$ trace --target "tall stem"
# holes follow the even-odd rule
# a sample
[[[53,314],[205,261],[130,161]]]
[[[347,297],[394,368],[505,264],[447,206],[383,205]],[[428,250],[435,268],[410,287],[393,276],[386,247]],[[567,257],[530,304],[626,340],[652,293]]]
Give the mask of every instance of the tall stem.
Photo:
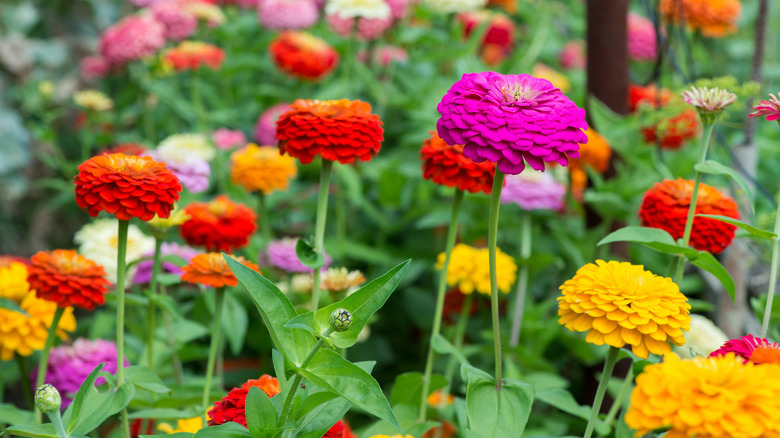
[[[202,410],[204,418],[204,424],[208,423],[206,414],[209,404],[209,398],[216,357],[221,337],[221,326],[222,312],[225,292],[223,286],[215,290],[215,305],[214,322],[206,372],[206,378],[202,400]]]
[[[299,386],[303,376],[299,371],[295,377],[283,402],[282,411],[281,409],[279,425],[284,425],[287,421],[295,394]],[[313,358],[317,351],[319,351],[324,343],[324,339],[331,334],[332,330],[328,329],[313,347],[304,360],[299,368],[300,369],[305,369]]]
[[[466,295],[462,307],[453,337],[452,343],[456,350],[460,350],[463,346],[466,328],[475,294],[471,293]],[[445,372],[446,385],[442,389],[442,406],[446,403],[446,399],[450,392],[451,383],[456,370],[457,360],[454,356],[450,355]]]
[[[161,269],[161,247],[163,242],[161,238],[155,237],[155,250],[153,256],[153,268],[150,283],[149,302],[147,312],[147,342],[148,364],[150,370],[154,370],[154,332],[156,325],[155,301],[157,297],[157,284]]]
[[[314,244],[316,252],[324,253],[324,236],[327,217],[327,209],[333,162],[332,161],[323,159],[321,169],[320,180],[315,223],[315,240]],[[312,300],[311,305],[312,311],[316,312],[319,304],[320,282],[320,269],[315,269],[313,273]]]
[[[504,173],[496,168],[493,185],[489,212],[488,235],[489,263],[490,268],[491,308],[493,332],[495,360],[495,371],[496,389],[500,392],[502,385],[502,348],[499,318],[499,313],[497,279],[496,251],[499,212],[500,202],[500,197],[504,181]]]
[[[91,157],[94,139],[93,127],[92,118],[95,114],[92,110],[88,110],[86,114],[85,124],[83,132],[81,148],[81,153],[80,158],[82,163]]]
[[[604,420],[604,424],[611,426],[623,404],[623,401],[628,394],[633,380],[633,367],[631,366],[628,370],[620,390]]]
[[[183,384],[183,369],[178,353],[170,317],[167,312],[163,312],[163,317],[168,343],[171,353],[171,358],[176,382],[179,386]],[[166,288],[163,284],[160,288],[160,295],[166,295]]]
[[[266,196],[262,191],[258,193],[259,203],[258,205],[259,209],[259,216],[261,229],[263,240],[263,247],[267,247],[272,239],[272,233],[270,225],[270,218],[266,202]]]
[[[116,335],[117,341],[117,385],[124,384],[124,330],[125,308],[125,290],[126,260],[127,240],[129,224],[129,220],[118,220],[117,266],[117,281],[116,285],[117,299],[117,331]],[[124,438],[130,438],[129,421],[126,406],[121,410],[121,430]]]
[[[26,402],[31,410],[35,408],[32,384],[30,380],[28,357],[17,354],[16,358],[19,371],[23,394]]]
[[[530,268],[528,263],[531,255],[532,241],[532,218],[531,213],[527,211],[523,211],[521,221],[521,247],[520,256],[521,262],[518,280],[515,306],[510,341],[510,347],[516,347],[519,343],[520,335],[524,313],[524,308],[527,292]]]
[[[690,241],[693,225],[700,184],[702,177],[702,172],[696,171],[695,180],[688,213],[681,246],[687,248]],[[706,159],[708,148],[714,128],[714,123],[703,123],[703,133],[701,143],[699,148],[699,152],[697,164],[702,164]],[[680,285],[683,277],[683,273],[685,262],[685,255],[681,254],[678,258],[677,266],[675,276],[675,282]]]
[[[780,255],[780,237],[775,237],[773,241],[773,246],[771,262],[769,285],[767,301],[762,323],[761,333],[760,338],[766,338],[768,331],[771,317],[773,301],[776,287],[778,270],[778,258]],[[780,236],[780,202],[778,202],[778,206],[775,223],[774,233]]]
[[[593,433],[604,397],[607,389],[607,385],[612,374],[620,349],[616,347],[610,347],[608,351],[603,371],[597,390],[590,417],[583,438],[590,438]]]
[[[65,309],[58,306],[53,317],[53,319],[49,328],[45,345],[41,355],[39,359],[37,375],[35,384],[35,388],[37,388],[44,384],[47,372],[49,356],[54,343],[57,328]],[[41,424],[42,418],[42,414],[36,403],[34,411],[36,424]]]
[[[433,324],[424,374],[422,384],[423,384],[420,404],[419,419],[421,422],[425,420],[427,411],[427,399],[430,388],[430,382],[435,354],[432,345],[433,338],[439,335],[440,331],[446,290],[446,281],[451,255],[457,235],[459,210],[463,195],[463,191],[456,188],[454,199],[452,205],[452,210],[445,247],[445,257],[442,268],[440,272],[436,300],[436,305]]]

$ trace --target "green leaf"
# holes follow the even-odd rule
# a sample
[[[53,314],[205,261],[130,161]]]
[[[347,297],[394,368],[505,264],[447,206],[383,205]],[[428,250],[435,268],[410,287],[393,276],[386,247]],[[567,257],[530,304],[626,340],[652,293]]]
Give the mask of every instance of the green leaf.
[[[704,251],[700,251],[697,258],[689,261],[696,266],[709,272],[719,280],[733,301],[735,300],[735,284],[730,274],[720,262],[711,254]]]
[[[16,302],[7,298],[0,297],[0,309],[4,309],[16,312],[26,316],[28,315]]]
[[[106,419],[116,414],[122,409],[128,405],[135,395],[135,385],[125,383],[114,389],[109,390],[102,393],[93,388],[86,400],[83,410],[90,414],[80,418],[79,422],[72,431],[71,435],[86,435],[104,423]],[[64,423],[67,420],[63,418]]]
[[[315,336],[293,328],[285,327],[286,323],[298,314],[289,300],[277,286],[257,272],[245,266],[228,255],[222,254],[226,261],[255,304],[264,321],[275,346],[285,357],[297,366],[301,364],[316,342]]]
[[[125,368],[125,374],[126,382],[134,385],[139,388],[152,392],[160,394],[171,394],[171,389],[167,387],[157,375],[147,367],[142,365],[137,365]]]
[[[320,438],[340,419],[345,415],[352,405],[348,400],[338,397],[337,399],[328,401],[312,407],[311,411],[302,418],[296,421],[297,427],[287,436],[298,438]],[[310,395],[305,402],[301,405],[301,409],[308,408],[307,403],[313,397],[318,397],[317,401],[321,401],[325,399],[326,395],[335,395],[329,392],[318,392]]]
[[[356,406],[377,417],[389,422],[400,432],[401,428],[389,404],[376,380],[365,370],[341,357],[338,353],[328,349],[320,349],[313,357],[307,369],[300,370],[304,376],[316,385],[335,393],[346,399]]]
[[[473,432],[471,436],[503,438],[514,438],[522,436],[532,407],[534,396],[534,390],[532,385],[515,379],[503,379],[503,385],[500,391],[496,391],[495,381],[488,374],[469,365],[463,365],[460,370],[466,384],[467,395],[466,399],[469,430]]]
[[[694,165],[695,170],[706,174],[723,175],[730,177],[733,181],[737,183],[742,191],[748,199],[748,205],[752,213],[753,211],[753,195],[749,185],[737,171],[718,162],[711,160],[706,160],[705,162]]]
[[[272,349],[272,361],[275,375],[279,383],[281,392],[282,394],[286,394],[289,389],[288,387],[289,383],[287,378],[286,367],[286,362],[284,357],[277,349]]]
[[[199,415],[197,410],[185,411],[173,408],[155,408],[151,409],[145,409],[133,412],[129,416],[130,419],[152,419],[175,420],[192,418]]]
[[[80,417],[87,397],[90,394],[97,391],[94,386],[96,380],[105,363],[101,363],[94,368],[81,385],[76,395],[68,409],[70,412],[70,418],[67,422],[63,421],[67,425],[66,431],[69,435],[74,431],[80,420]]]
[[[34,425],[25,425],[13,426],[5,429],[5,432],[11,435],[34,438],[57,438],[58,435],[52,423],[46,423],[48,424]]]
[[[435,351],[440,354],[450,354],[454,356],[461,364],[469,364],[469,362],[465,355],[452,344],[442,336],[438,334],[431,339],[431,345],[434,350]]]
[[[195,433],[194,438],[251,438],[252,436],[248,428],[245,427],[233,421],[221,425],[205,427]]]
[[[267,394],[261,389],[253,386],[248,393],[246,399],[246,415],[248,428],[253,438],[257,438],[267,436],[267,432],[277,428],[278,421],[277,418],[277,412],[273,404]]]
[[[756,237],[772,240],[777,237],[777,234],[757,228],[753,226],[730,217],[718,215],[701,214],[697,214],[696,217],[703,217],[717,220],[731,224],[736,226],[748,232],[752,235]]]
[[[390,404],[393,406],[402,403],[410,404],[416,406],[419,404],[422,396],[423,376],[421,372],[409,372],[398,375],[396,379],[390,394]],[[436,390],[442,388],[446,385],[447,381],[445,377],[437,374],[432,374],[429,391],[426,397]]]
[[[303,265],[312,269],[321,269],[325,264],[325,260],[323,254],[316,249],[309,240],[303,238],[299,238],[296,244],[296,254],[299,260]]]
[[[0,403],[0,424],[5,424],[13,426],[15,425],[28,424],[33,423],[35,420],[33,412],[20,409],[11,404],[5,403]]]
[[[591,407],[578,404],[570,392],[564,389],[558,388],[557,389],[553,389],[536,392],[535,399],[546,404],[554,407],[562,411],[588,421],[591,411]]]
[[[243,349],[247,332],[249,321],[246,308],[237,300],[235,296],[226,290],[225,300],[221,324],[231,352],[235,355],[239,355]]]
[[[308,395],[295,413],[295,419],[302,419],[317,407],[329,401],[339,397],[337,394],[329,391],[321,391]]]
[[[682,254],[691,259],[695,259],[699,254],[695,249],[678,246],[670,234],[664,230],[655,228],[635,226],[627,226],[612,232],[596,244],[600,246],[604,244],[621,241],[625,241],[639,243],[658,252],[675,255]]]

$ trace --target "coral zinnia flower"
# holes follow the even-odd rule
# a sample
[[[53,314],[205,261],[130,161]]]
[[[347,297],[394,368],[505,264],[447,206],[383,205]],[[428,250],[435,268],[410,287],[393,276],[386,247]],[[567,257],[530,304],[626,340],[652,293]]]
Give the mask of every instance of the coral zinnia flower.
[[[260,191],[265,194],[269,194],[275,191],[283,191],[288,189],[290,180],[296,176],[297,170],[295,159],[289,156],[281,154],[276,146],[258,146],[254,144],[250,144],[243,149],[235,151],[231,156],[231,181],[249,191]]]
[[[423,177],[443,186],[453,187],[473,193],[483,192],[489,194],[491,193],[495,171],[495,163],[490,162],[476,163],[463,154],[463,145],[450,145],[440,138],[434,130],[430,138],[425,140],[421,152],[421,158],[423,162]]]
[[[28,280],[32,289],[36,289],[36,295],[40,298],[55,302],[60,307],[74,306],[89,310],[104,304],[109,283],[105,269],[100,265],[79,254],[74,250],[65,250],[59,249],[49,252],[41,251],[31,257],[31,264],[28,269]]]
[[[183,41],[177,46],[167,50],[163,55],[163,60],[171,65],[176,71],[189,70],[197,70],[202,66],[206,66],[214,70],[219,70],[225,58],[224,51],[218,47],[204,42],[194,41]]]
[[[338,63],[339,57],[338,52],[325,41],[306,32],[285,31],[279,34],[269,45],[269,49],[273,62],[280,70],[297,78],[309,80],[319,80],[331,73]]]
[[[726,341],[721,347],[709,354],[709,356],[712,357],[724,356],[732,353],[740,357],[746,361],[752,361],[752,355],[755,350],[759,348],[763,348],[780,349],[780,345],[776,342],[770,343],[768,339],[755,337],[751,334]]]
[[[74,178],[76,201],[80,208],[86,209],[90,216],[96,217],[100,211],[106,211],[120,220],[129,220],[135,216],[146,222],[155,216],[168,217],[175,201],[178,200],[182,187],[178,179],[165,165],[147,157],[132,156],[121,154],[93,156],[78,167],[79,172]]]
[[[263,375],[258,379],[250,379],[239,387],[233,389],[221,400],[215,403],[214,405],[208,412],[209,419],[208,424],[210,426],[223,424],[232,421],[247,427],[246,412],[245,413],[246,398],[251,387],[258,387],[264,391],[269,398],[276,396],[280,391],[279,381],[274,377],[267,375]]]
[[[671,149],[679,149],[686,141],[695,137],[699,131],[699,121],[696,112],[692,109],[686,109],[679,114],[662,120],[655,126],[644,127],[642,130],[644,138],[647,143],[653,143],[658,142],[662,148]]]
[[[470,294],[476,291],[482,294],[490,295],[490,283],[489,252],[488,248],[475,248],[465,244],[457,244],[451,254],[451,258],[446,278],[447,284],[451,286],[458,286],[461,292],[465,294]],[[496,261],[498,274],[497,279],[497,289],[505,294],[509,293],[512,285],[516,280],[517,266],[513,258],[497,248]],[[445,257],[445,253],[439,253],[437,261],[437,269],[442,269]]]
[[[709,37],[722,37],[728,34],[736,32],[737,28],[736,23],[741,14],[741,4],[739,0],[662,0],[659,5],[660,10],[666,20],[673,21],[677,23],[686,22],[689,28],[696,30],[701,30],[702,35]]]
[[[182,280],[191,283],[215,287],[234,286],[238,285],[238,280],[228,265],[221,253],[212,252],[196,255],[190,260],[189,264],[182,268]],[[232,256],[238,261],[249,268],[259,272],[259,267],[240,256]]]
[[[646,86],[642,86],[631,84],[629,87],[629,107],[632,112],[637,110],[642,106],[648,106],[651,108],[659,108],[668,104],[673,96],[670,90],[663,88],[659,90],[655,84],[651,84]]]
[[[669,341],[677,345],[684,345],[683,330],[689,330],[690,321],[688,300],[679,290],[677,285],[669,278],[654,275],[641,266],[623,262],[597,260],[595,264],[590,263],[580,268],[572,279],[566,281],[560,288],[563,294],[559,299],[559,323],[572,331],[582,332],[587,331],[586,341],[598,345],[605,344],[619,348],[629,344],[634,354],[646,359],[650,353],[662,355],[671,352]]]
[[[580,144],[580,157],[571,159],[569,165],[571,185],[573,194],[575,198],[581,200],[588,181],[586,166],[590,166],[594,170],[600,173],[606,172],[609,168],[612,151],[610,144],[605,138],[594,130],[589,128],[586,132],[588,139],[588,143]]]
[[[35,292],[30,291],[24,298],[17,302],[26,315],[10,310],[0,308],[0,360],[7,361],[12,359],[14,355],[29,356],[35,351],[43,350],[48,334],[48,330],[52,323],[57,306],[55,303],[35,297]],[[76,322],[71,308],[67,308],[61,318],[55,334],[62,339],[67,338],[67,332],[73,332],[76,327]]]
[[[221,195],[207,203],[192,203],[185,208],[185,212],[191,217],[181,225],[180,232],[183,238],[192,246],[203,246],[210,251],[230,251],[247,245],[249,236],[256,230],[256,213],[243,204],[233,202],[226,195]]]
[[[281,151],[301,160],[302,164],[309,164],[317,154],[327,160],[348,164],[356,160],[367,161],[374,157],[380,150],[384,132],[381,121],[377,115],[371,113],[371,104],[357,100],[353,101],[345,99],[324,101],[299,99],[292,104],[290,110],[281,115],[277,122],[277,137]]]
[[[664,181],[656,184],[645,193],[639,214],[643,226],[663,229],[671,234],[675,240],[683,237],[687,217],[692,195],[694,181],[690,180],[677,179]],[[695,216],[690,240],[691,246],[698,250],[719,254],[730,244],[735,235],[736,226],[721,221]],[[736,202],[731,198],[722,194],[716,189],[701,182],[695,212],[697,214],[720,215],[738,219],[739,215]]]
[[[665,436],[669,438],[725,438],[738,437],[751,438],[780,436],[780,423],[777,416],[780,411],[780,365],[774,364],[758,365],[746,363],[733,355],[711,358],[697,357],[691,360],[681,360],[671,353],[665,357],[664,363],[647,365],[637,378],[630,405],[625,417],[626,424],[636,431],[636,437],[645,435],[654,430],[670,428]]]
[[[448,144],[464,144],[464,154],[476,162],[490,161],[497,162],[499,171],[513,175],[522,172],[526,162],[534,169],[544,171],[544,162],[555,161],[564,166],[568,165],[568,156],[578,157],[579,143],[587,143],[587,137],[583,130],[587,129],[583,110],[579,108],[548,81],[527,75],[504,75],[493,72],[467,73],[449,89],[437,107],[442,116],[437,123],[437,132]]]

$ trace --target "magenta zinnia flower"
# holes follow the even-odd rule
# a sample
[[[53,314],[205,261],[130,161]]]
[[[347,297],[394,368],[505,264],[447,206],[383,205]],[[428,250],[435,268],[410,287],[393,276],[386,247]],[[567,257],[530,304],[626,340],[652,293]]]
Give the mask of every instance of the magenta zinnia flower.
[[[747,363],[755,349],[761,347],[775,348],[780,349],[780,344],[776,343],[770,343],[768,339],[755,337],[751,334],[739,338],[729,340],[720,348],[714,351],[709,355],[710,357],[723,356],[729,353],[733,353],[743,358]]]
[[[212,133],[212,139],[217,147],[223,150],[229,150],[233,148],[243,146],[247,144],[247,140],[245,134],[239,130],[232,130],[225,128],[220,128]]]
[[[100,51],[103,57],[112,65],[119,65],[151,55],[155,53],[165,45],[165,26],[148,13],[143,15],[133,15],[125,18],[107,29],[100,37]]]
[[[657,53],[657,48],[656,31],[652,21],[638,14],[632,12],[628,14],[628,23],[627,27],[628,39],[628,53],[631,58],[640,61],[651,61],[656,59]]]
[[[748,115],[751,117],[759,117],[766,116],[766,121],[773,121],[777,120],[780,125],[780,92],[776,95],[769,94],[770,100],[763,100],[757,105],[752,108],[756,111]]]
[[[587,58],[585,53],[584,42],[580,40],[573,40],[566,43],[559,53],[559,61],[562,67],[565,69],[581,70],[585,68],[587,63]]]
[[[259,254],[262,264],[268,264],[291,273],[310,273],[314,271],[302,264],[298,258],[295,250],[298,238],[284,238],[270,242],[264,253]],[[332,260],[327,254],[323,254],[325,259],[325,264],[322,269],[327,269]]]
[[[197,29],[198,21],[196,16],[184,10],[179,2],[163,2],[152,5],[150,9],[155,19],[162,23],[165,28],[164,38],[174,40],[182,40],[194,34]]]
[[[276,122],[279,117],[290,109],[289,103],[284,102],[273,106],[262,113],[258,119],[254,129],[254,136],[259,145],[277,145],[276,134]]]
[[[275,30],[304,29],[310,27],[316,23],[319,17],[318,7],[313,0],[264,0],[257,8],[259,21],[262,26],[268,29]]]
[[[533,169],[544,171],[545,163],[554,161],[564,166],[568,165],[568,157],[579,158],[579,144],[587,143],[585,113],[548,81],[525,74],[517,75],[504,75],[492,72],[466,74],[450,88],[437,107],[441,115],[437,123],[438,135],[449,144],[464,144],[464,155],[476,162],[490,161],[496,162],[500,171],[509,174],[518,174],[524,170],[526,161]]]
[[[557,181],[549,174],[532,171],[528,171],[515,175],[509,175],[506,179],[505,185],[501,194],[501,202],[506,203],[515,203],[525,210],[560,210],[563,208],[566,191],[566,187]]]
[[[196,255],[202,253],[191,247],[173,242],[172,243],[164,242],[161,246],[161,256],[174,255],[180,257],[188,262]],[[153,260],[149,259],[138,263],[136,271],[133,280],[133,284],[145,284],[151,281],[153,270]],[[182,269],[178,264],[166,261],[161,261],[162,273],[168,273],[178,275],[182,275]],[[154,255],[153,253],[147,253],[142,257],[150,257]]]

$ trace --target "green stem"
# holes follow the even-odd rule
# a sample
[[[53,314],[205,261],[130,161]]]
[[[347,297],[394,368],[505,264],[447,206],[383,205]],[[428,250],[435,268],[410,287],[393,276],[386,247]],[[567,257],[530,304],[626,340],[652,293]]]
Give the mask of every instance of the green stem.
[[[17,354],[16,358],[19,371],[24,398],[30,409],[35,409],[34,397],[33,392],[32,384],[30,380],[28,357]]]
[[[773,302],[776,287],[778,270],[778,258],[780,255],[780,238],[775,237],[773,241],[773,245],[770,272],[769,288],[766,306],[762,322],[761,338],[766,338],[768,331],[771,318]],[[780,236],[780,203],[779,201],[776,216],[774,231],[776,235]]]
[[[261,228],[262,235],[263,239],[263,247],[267,247],[267,245],[271,242],[272,238],[272,231],[270,225],[270,218],[266,202],[266,195],[262,192],[258,192],[259,204],[258,203],[259,213],[259,217]]]
[[[206,372],[206,378],[202,400],[202,410],[204,417],[204,424],[207,424],[206,412],[209,405],[209,398],[216,357],[221,336],[221,321],[225,290],[223,286],[215,290],[215,305],[214,322]]]
[[[608,351],[603,371],[597,390],[591,413],[583,438],[589,438],[592,436],[606,391],[608,382],[612,374],[620,349],[616,347],[610,347]]]
[[[470,312],[474,298],[474,293],[466,295],[453,336],[453,345],[456,350],[460,350],[463,346],[467,324],[469,318]],[[449,395],[453,377],[456,371],[457,359],[451,355],[449,359],[445,373],[446,385],[442,389],[442,400],[441,405],[442,407],[446,404],[446,399]]]
[[[681,246],[687,249],[690,240],[698,197],[699,188],[702,177],[702,172],[696,170],[696,175],[683,237]],[[705,161],[709,145],[714,128],[714,123],[703,123],[703,131],[702,140],[700,144],[697,164],[701,164]],[[675,282],[680,286],[683,276],[683,272],[686,258],[682,253],[678,258],[675,276]]]
[[[180,358],[179,358],[172,326],[171,323],[170,316],[167,312],[163,312],[163,318],[169,347],[171,351],[171,356],[175,379],[178,385],[183,385],[183,369]],[[166,295],[166,289],[164,285],[161,285],[160,290],[161,295]]]
[[[422,384],[423,384],[420,404],[419,421],[421,422],[425,420],[427,411],[427,399],[430,388],[430,382],[435,354],[432,346],[433,338],[440,334],[441,324],[447,283],[446,282],[447,274],[451,256],[457,234],[458,226],[458,217],[463,194],[462,190],[456,188],[452,208],[451,219],[449,225],[445,249],[445,258],[440,272],[436,300],[436,307],[426,363]]]
[[[315,251],[322,253],[324,252],[324,236],[327,217],[327,212],[329,193],[333,163],[332,161],[323,159],[320,177],[320,182],[317,202],[317,206],[315,224],[315,241],[314,243]],[[312,311],[316,312],[319,304],[320,282],[320,269],[315,269],[313,273],[312,300],[311,305]]]
[[[608,425],[612,428],[612,423],[615,419],[619,411],[623,404],[623,401],[628,394],[633,382],[633,367],[629,367],[628,371],[621,386],[621,388],[608,413],[604,420],[604,424]]]
[[[57,409],[46,413],[55,429],[59,438],[70,438],[66,431],[64,427],[60,411],[61,410]]]
[[[510,341],[510,347],[516,347],[519,343],[520,335],[524,313],[524,306],[527,293],[530,267],[529,266],[529,260],[531,256],[532,240],[532,218],[531,213],[527,211],[523,211],[521,221],[521,245],[520,258],[521,265],[518,279],[516,299]]]
[[[54,316],[48,331],[46,343],[39,359],[37,375],[35,384],[35,388],[37,388],[44,384],[47,372],[49,356],[56,337],[56,331],[65,309],[58,306],[55,312]],[[41,424],[42,418],[41,412],[36,403],[34,410],[36,424]]]
[[[116,285],[117,299],[117,332],[116,336],[117,340],[117,385],[122,385],[124,382],[124,333],[125,308],[125,289],[126,261],[127,241],[129,224],[129,220],[118,220],[117,266],[117,281]],[[121,410],[121,424],[122,436],[125,438],[130,438],[129,422],[127,410],[127,406]]]
[[[289,416],[295,394],[300,385],[303,376],[299,371],[296,375],[284,400],[280,416],[280,425],[284,425],[287,421]],[[318,341],[306,357],[299,368],[300,369],[306,369],[316,353],[324,344],[325,338],[330,336],[333,329],[329,328],[323,333],[323,337],[318,340]]]
[[[495,360],[495,370],[496,390],[500,392],[502,385],[502,349],[499,316],[499,312],[497,280],[496,250],[499,212],[500,202],[500,197],[503,186],[504,178],[504,173],[496,168],[490,204],[488,230],[488,242],[489,256],[491,297],[490,295],[493,332]]]
[[[339,248],[343,248],[346,239],[347,231],[347,222],[346,218],[347,214],[347,207],[344,183],[342,182],[341,184],[337,184],[336,197],[336,232]]]
[[[150,281],[149,302],[147,312],[147,341],[148,363],[150,370],[154,371],[154,332],[156,325],[155,301],[157,296],[157,284],[161,269],[161,253],[162,239],[155,237],[155,249],[153,257],[153,267],[152,276]]]

